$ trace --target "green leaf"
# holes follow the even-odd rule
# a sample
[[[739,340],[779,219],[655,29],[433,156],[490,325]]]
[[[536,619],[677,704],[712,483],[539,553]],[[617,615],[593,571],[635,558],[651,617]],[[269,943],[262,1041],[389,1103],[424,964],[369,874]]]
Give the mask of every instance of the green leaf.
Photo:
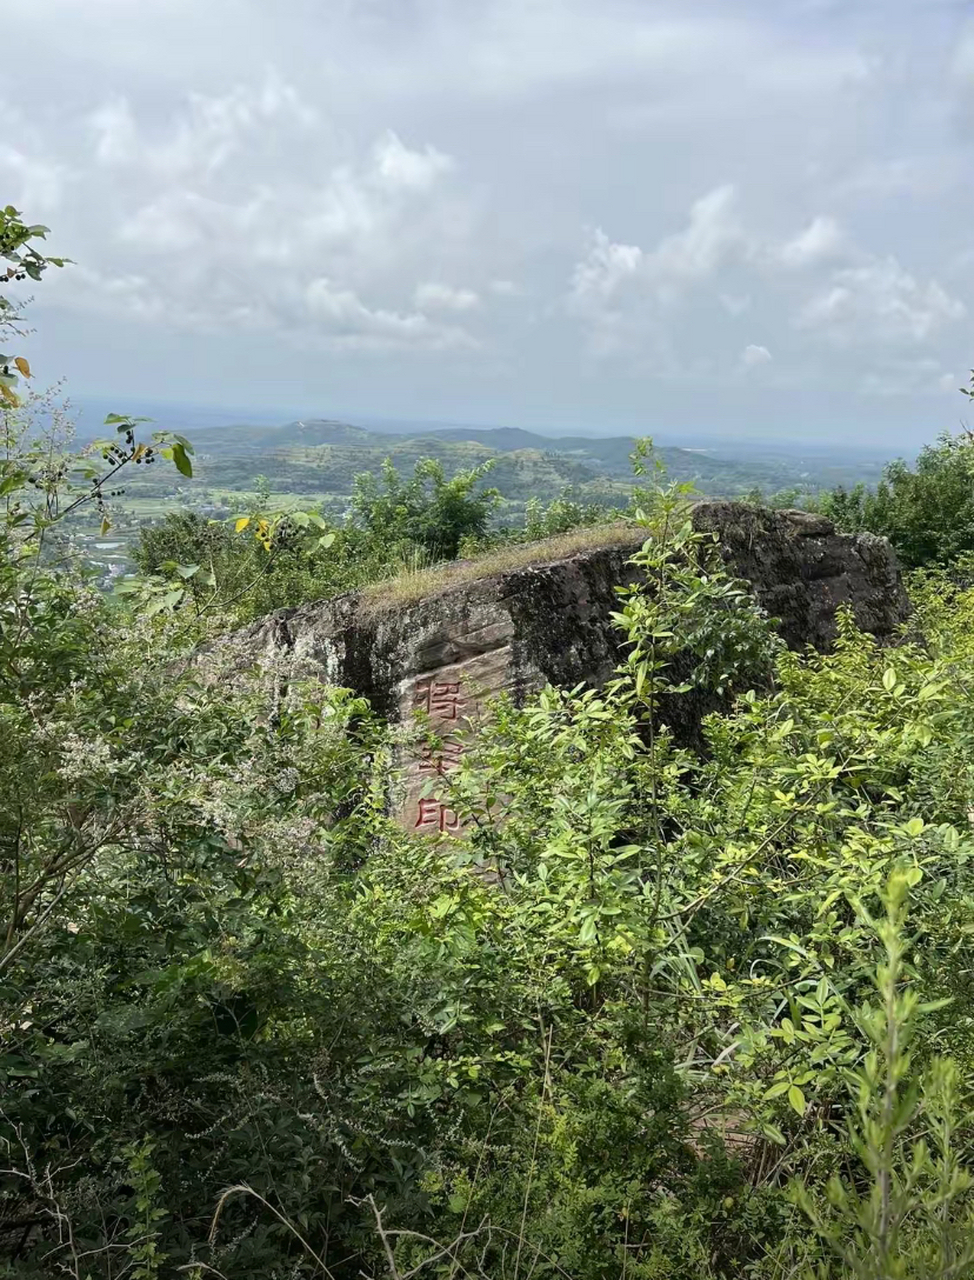
[[[770,1141],[780,1146],[786,1146],[786,1139],[779,1127],[769,1123],[760,1125],[761,1133]]]
[[[183,475],[191,478],[193,474],[192,464],[183,444],[178,441],[172,446],[172,459],[178,471]]]
[[[795,940],[775,935],[763,935],[760,940],[774,942],[807,959],[811,958],[810,953]]]
[[[185,590],[180,587],[159,595],[150,602],[145,610],[145,617],[152,617],[165,610],[170,610],[176,607],[185,596]]]
[[[896,671],[892,668],[887,668],[883,674],[882,681],[884,689],[888,692],[892,692],[896,685],[897,681]]]
[[[787,1093],[788,1101],[799,1117],[803,1117],[806,1109],[806,1101],[803,1091],[796,1085],[792,1084],[789,1088]]]
[[[153,421],[148,417],[142,416],[120,415],[116,413],[109,413],[104,420],[105,425],[112,425],[121,423],[126,424],[136,424]]]

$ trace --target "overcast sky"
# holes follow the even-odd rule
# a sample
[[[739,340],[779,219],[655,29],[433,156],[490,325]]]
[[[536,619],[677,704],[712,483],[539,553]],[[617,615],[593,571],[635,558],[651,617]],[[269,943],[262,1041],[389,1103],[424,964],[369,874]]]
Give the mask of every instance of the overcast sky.
[[[108,394],[133,413],[145,399],[562,428],[798,436],[865,443],[922,440],[958,423],[965,405],[957,391],[974,359],[974,24],[971,4],[937,0],[276,0],[33,0],[4,12],[0,198],[52,227],[51,248],[77,261],[38,289],[30,351],[45,378],[65,374],[74,392]]]

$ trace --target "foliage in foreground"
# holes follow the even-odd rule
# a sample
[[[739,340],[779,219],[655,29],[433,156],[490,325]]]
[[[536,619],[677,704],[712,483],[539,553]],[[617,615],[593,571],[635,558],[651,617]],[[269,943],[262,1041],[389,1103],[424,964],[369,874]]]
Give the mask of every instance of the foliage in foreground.
[[[956,588],[948,616],[936,590],[919,598],[931,644],[883,651],[846,621],[833,656],[781,654],[765,621],[668,496],[642,517],[656,534],[641,555],[654,592],[627,592],[619,606],[631,656],[607,691],[546,691],[522,710],[503,704],[453,783],[453,800],[475,828],[465,844],[417,842],[382,816],[392,742],[358,699],[292,687],[268,722],[266,676],[233,686],[166,659],[164,616],[127,622],[64,569],[30,563],[31,650],[2,683],[5,943],[0,965],[4,1079],[0,1243],[11,1276],[233,1275],[398,1274],[704,1276],[967,1275],[959,1234],[969,1202],[963,1089],[972,1055],[970,978],[958,960],[974,922],[971,881],[974,707],[968,694],[974,595]],[[873,926],[890,877],[911,886],[911,970],[883,958],[894,936]],[[881,1015],[859,1015],[881,964],[885,1009],[906,1025],[927,1005],[911,1061],[883,1050]],[[908,1228],[874,1265],[869,1207],[888,1168]],[[680,706],[703,697],[722,699],[699,755],[673,738]],[[8,563],[6,617],[24,597],[28,560]],[[834,1247],[840,1215],[854,1216],[865,1244],[854,1254]],[[38,867],[45,875],[33,900],[9,909]],[[890,1071],[902,1102],[884,1114]],[[939,1239],[954,1261],[931,1270]],[[499,886],[469,871],[489,860]]]
[[[351,693],[290,684],[278,669],[228,677],[185,660],[186,639],[165,608],[126,608],[91,589],[58,539],[66,509],[96,508],[117,467],[138,464],[137,422],[119,418],[122,439],[73,468],[22,445],[18,409],[7,412],[0,616],[0,1276],[86,1280],[388,1276],[666,1280],[970,1276],[972,979],[966,960],[974,924],[974,590],[933,571],[917,583],[917,640],[883,650],[844,617],[833,655],[782,653],[768,622],[685,517],[678,492],[662,492],[643,509],[645,589],[622,592],[617,615],[628,655],[607,690],[546,690],[520,709],[504,701],[450,782],[450,799],[471,829],[465,842],[415,840],[383,812],[397,741]],[[181,611],[227,605],[200,565],[183,565]],[[264,553],[275,529],[257,519],[255,544]]]

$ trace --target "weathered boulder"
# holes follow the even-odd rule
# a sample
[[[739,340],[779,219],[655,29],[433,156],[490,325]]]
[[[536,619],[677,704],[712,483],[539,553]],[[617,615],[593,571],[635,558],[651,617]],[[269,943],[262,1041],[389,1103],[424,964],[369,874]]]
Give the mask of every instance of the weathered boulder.
[[[829,519],[797,510],[776,511],[741,503],[705,502],[694,507],[693,518],[696,529],[716,533],[727,565],[735,574],[749,582],[769,615],[777,619],[780,633],[790,648],[799,649],[810,645],[824,652],[836,637],[836,613],[843,604],[851,607],[859,627],[884,641],[892,639],[909,614],[910,607],[897,560],[887,540],[872,534],[839,535]]]
[[[633,581],[635,571],[627,561],[643,540],[640,530],[621,525],[587,531],[362,592],[277,612],[228,637],[216,648],[235,668],[263,662],[281,666],[291,678],[314,678],[353,689],[369,698],[376,711],[392,720],[406,720],[417,710],[425,713],[445,744],[435,760],[424,752],[406,766],[405,789],[398,806],[405,825],[425,832],[451,831],[457,819],[445,805],[422,794],[428,777],[449,768],[462,752],[487,697],[506,690],[517,700],[544,685],[602,684],[612,673],[620,656],[620,638],[609,616],[616,604],[615,587]],[[761,604],[776,619],[788,646],[826,648],[835,637],[837,608],[849,604],[860,626],[884,641],[892,638],[910,611],[899,568],[887,541],[869,535],[841,536],[827,520],[798,511],[770,511],[730,502],[703,502],[693,508],[693,522],[698,530],[715,533],[730,569],[750,582]]]

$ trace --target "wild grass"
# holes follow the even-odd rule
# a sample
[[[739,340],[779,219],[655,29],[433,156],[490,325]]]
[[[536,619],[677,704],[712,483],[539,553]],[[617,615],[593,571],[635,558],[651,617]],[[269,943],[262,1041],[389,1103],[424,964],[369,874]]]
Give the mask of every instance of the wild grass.
[[[537,542],[515,544],[495,549],[475,559],[461,560],[433,566],[406,567],[395,575],[365,588],[360,596],[363,613],[374,614],[409,605],[423,599],[439,595],[457,586],[493,577],[535,564],[547,564],[586,551],[604,547],[631,547],[634,551],[644,539],[632,522],[621,520],[608,524],[584,527]]]

